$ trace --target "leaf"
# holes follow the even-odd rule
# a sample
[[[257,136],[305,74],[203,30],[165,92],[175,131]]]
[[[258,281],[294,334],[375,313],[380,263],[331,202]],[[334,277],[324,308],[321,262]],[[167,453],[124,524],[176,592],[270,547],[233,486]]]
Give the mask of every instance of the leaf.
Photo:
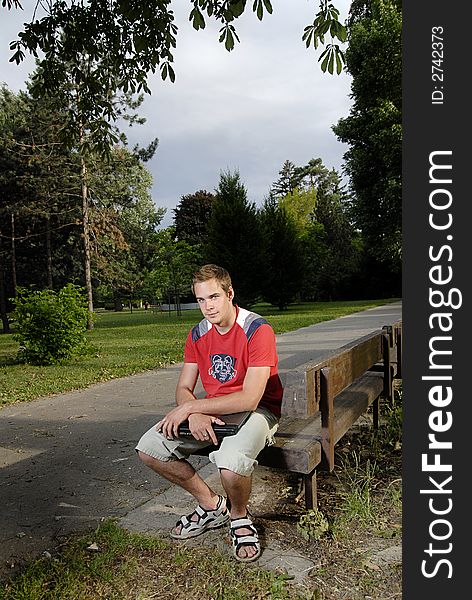
[[[242,15],[245,9],[245,1],[241,0],[240,1],[233,4],[229,7],[229,9],[233,17],[233,18],[237,18]]]
[[[164,64],[161,70],[161,76],[163,80],[166,80],[168,73],[168,69],[167,64]]]
[[[330,34],[333,38],[337,38],[337,28],[338,22],[336,21],[332,21],[330,25]]]
[[[229,51],[231,51],[233,48],[234,50],[234,40],[233,35],[230,29],[227,29],[226,35],[225,48]]]
[[[336,38],[343,43],[346,41],[347,37],[347,30],[345,26],[341,24],[338,20],[333,20],[331,24],[330,32],[333,38]]]
[[[315,26],[312,25],[305,27],[304,32],[302,37],[302,41],[305,41],[306,47],[307,49],[310,46],[313,39],[314,33],[314,27]]]
[[[329,60],[329,56],[326,56],[322,63],[321,64],[321,70],[326,73],[328,61]]]
[[[261,20],[263,19],[263,9],[262,0],[255,0],[253,4],[253,11],[256,12],[258,19]]]
[[[320,36],[325,34],[329,31],[331,24],[330,20],[325,20],[319,27],[319,34]]]
[[[199,0],[199,4],[202,9],[207,11],[207,14],[210,18],[213,14],[214,8],[213,3],[207,0]]]
[[[340,74],[342,70],[342,61],[338,49],[336,52],[336,68],[337,74]]]
[[[338,31],[337,36],[340,41],[344,43],[347,39],[347,28],[343,25],[340,22],[338,25]]]
[[[328,10],[328,11],[332,18],[337,20],[338,17],[340,13],[339,14],[339,9],[331,5]]]
[[[9,60],[9,62],[15,62],[17,65],[21,63],[25,57],[25,53],[19,49],[12,55],[12,56]]]
[[[335,53],[333,49],[331,47],[330,52],[328,66],[328,70],[330,74],[333,74],[334,70],[334,65]]]
[[[379,566],[376,564],[369,561],[364,561],[363,564],[363,566],[370,570],[379,571],[381,570]]]
[[[140,52],[146,49],[147,47],[147,40],[145,37],[141,36],[134,36],[133,41],[136,52]]]
[[[317,60],[321,61],[321,68],[323,72],[326,72],[327,64],[328,66],[329,56],[329,49],[326,49],[321,55],[319,59]]]
[[[205,27],[205,21],[203,15],[197,7],[195,7],[190,13],[189,17],[189,21],[192,21],[192,24],[195,30],[204,29]]]
[[[266,11],[270,14],[274,13],[273,12],[273,9],[270,0],[263,0]]]

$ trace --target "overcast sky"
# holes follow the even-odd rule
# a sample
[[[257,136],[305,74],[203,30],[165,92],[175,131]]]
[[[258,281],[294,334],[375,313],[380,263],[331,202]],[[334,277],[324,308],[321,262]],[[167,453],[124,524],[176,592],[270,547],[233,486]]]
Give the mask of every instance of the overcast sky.
[[[157,74],[148,78],[152,94],[146,96],[140,110],[148,122],[127,132],[131,147],[137,142],[142,146],[159,137],[159,146],[154,157],[147,165],[153,175],[152,197],[156,205],[168,208],[162,226],[171,225],[174,209],[182,196],[203,189],[213,192],[218,185],[220,172],[227,169],[239,171],[251,201],[261,204],[284,161],[288,159],[298,165],[306,164],[311,158],[320,157],[326,166],[341,171],[347,146],[338,141],[331,128],[339,119],[348,115],[351,102],[349,96],[351,79],[348,75],[332,76],[321,72],[315,51],[306,49],[301,39],[304,27],[312,22],[319,0],[272,0],[274,11],[260,22],[250,8],[235,24],[241,43],[229,54],[218,40],[218,25],[207,23],[206,29],[196,32],[188,21],[190,2],[172,2],[178,27],[177,48],[174,54],[175,83],[163,82]],[[0,8],[2,19],[0,38],[0,79],[14,91],[25,88],[24,83],[35,64],[30,59],[20,66],[9,63],[9,42],[14,39],[23,22],[30,17],[34,1],[23,0],[24,11],[10,11]],[[350,3],[346,0],[335,0],[343,21],[347,16]]]

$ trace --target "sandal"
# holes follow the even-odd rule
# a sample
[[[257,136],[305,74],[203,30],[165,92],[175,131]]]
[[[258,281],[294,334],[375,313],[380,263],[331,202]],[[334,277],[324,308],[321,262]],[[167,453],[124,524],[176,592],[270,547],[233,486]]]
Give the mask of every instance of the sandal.
[[[173,539],[186,539],[195,537],[200,535],[209,529],[217,528],[225,524],[230,519],[230,514],[226,504],[226,500],[223,496],[219,495],[218,503],[215,510],[205,510],[202,506],[198,505],[192,513],[186,516],[182,516],[176,524],[173,531],[170,534]],[[180,533],[175,533],[175,529],[181,526]],[[196,513],[197,519],[192,521],[192,518]]]
[[[261,549],[257,531],[249,517],[246,514],[246,517],[231,520],[230,534],[233,545],[233,554],[238,561],[245,562],[255,561],[261,554]],[[252,556],[240,556],[239,551],[246,546],[250,546],[255,547],[256,553]],[[251,534],[238,534],[236,530],[244,528],[251,530]]]

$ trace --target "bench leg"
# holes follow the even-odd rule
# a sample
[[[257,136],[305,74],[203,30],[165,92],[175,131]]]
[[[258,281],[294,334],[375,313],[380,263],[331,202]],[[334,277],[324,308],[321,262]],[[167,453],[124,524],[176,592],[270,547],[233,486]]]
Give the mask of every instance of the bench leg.
[[[373,425],[374,431],[377,431],[379,427],[379,397],[377,397],[374,401],[372,405],[373,413]]]
[[[322,448],[324,452],[324,461],[330,473],[334,468],[334,400],[331,387],[330,368],[322,368],[320,374],[321,391],[320,398],[321,425],[322,433]]]
[[[385,332],[382,336],[382,341],[383,349],[382,347],[383,359],[384,383],[384,388],[383,395],[386,400],[390,402],[393,396],[393,369],[390,360],[390,335]]]
[[[308,474],[303,474],[304,487],[305,497],[305,506],[307,510],[309,510],[317,507],[317,488],[316,469]]]
[[[398,327],[397,334],[397,374],[396,376],[398,379],[402,379],[402,329]]]

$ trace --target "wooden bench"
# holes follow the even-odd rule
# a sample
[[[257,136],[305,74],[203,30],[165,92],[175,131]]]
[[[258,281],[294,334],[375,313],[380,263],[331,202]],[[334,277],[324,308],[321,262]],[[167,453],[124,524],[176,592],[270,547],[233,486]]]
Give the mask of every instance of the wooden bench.
[[[353,341],[337,350],[329,351],[321,358],[280,374],[284,388],[282,415],[274,444],[265,448],[258,456],[259,465],[285,469],[300,474],[304,483],[306,509],[314,508],[317,502],[316,481],[316,470],[320,465],[329,471],[334,469],[334,446],[364,412],[373,404],[373,426],[378,427],[380,397],[391,399],[393,395],[393,379],[401,377],[402,343],[402,321],[397,322]]]

